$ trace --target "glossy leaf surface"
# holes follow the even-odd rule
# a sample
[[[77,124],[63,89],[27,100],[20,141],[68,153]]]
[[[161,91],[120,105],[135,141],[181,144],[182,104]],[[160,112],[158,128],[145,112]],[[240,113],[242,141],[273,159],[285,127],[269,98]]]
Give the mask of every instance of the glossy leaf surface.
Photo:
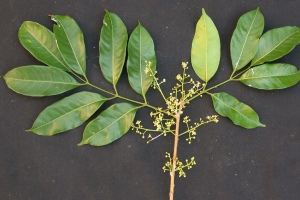
[[[249,12],[241,16],[234,31],[231,39],[230,48],[231,57],[233,69],[235,71],[240,69],[247,65],[252,59],[254,57],[257,50],[257,46],[264,27],[264,18],[258,7],[257,9]]]
[[[127,42],[128,38],[127,30],[123,22],[116,14],[106,11],[104,18],[100,36],[99,49],[100,54],[99,59],[100,66],[103,74],[106,80],[113,84],[114,88],[115,87],[120,76],[122,71],[125,60]]]
[[[292,65],[288,64],[264,64],[259,66],[250,69],[242,75],[239,79],[240,81],[249,86],[252,87],[259,89],[271,90],[276,89],[281,89],[289,87],[294,85],[300,81],[300,73],[296,67]]]
[[[35,121],[31,129],[27,130],[35,133],[39,135],[47,136],[51,136],[58,133],[73,129],[79,126],[92,116],[107,99],[104,97],[98,94],[90,92],[80,92],[72,95],[52,104],[42,111]]]
[[[54,26],[54,31],[55,37],[57,41],[57,44],[64,60],[71,69],[78,74],[85,75],[86,67],[86,59],[84,39],[83,33],[78,25],[75,20],[68,16],[52,15],[50,18],[58,24]]]
[[[191,62],[192,66],[196,73],[203,81],[207,82],[213,77],[217,70],[219,65],[220,59],[220,40],[219,35],[217,29],[214,24],[210,17],[206,14],[204,9],[202,9],[202,15],[197,23],[196,28],[195,34],[192,42],[191,57]]]
[[[146,74],[145,71],[146,65],[145,61],[151,62],[151,68],[154,73],[156,70],[156,58],[153,40],[147,30],[139,23],[132,33],[129,40],[128,47],[128,52],[127,69],[129,82],[132,88],[138,93],[144,96],[149,88],[153,80],[153,76],[150,76],[150,72]]]
[[[59,94],[80,86],[81,84],[79,83],[67,73],[57,68],[44,66],[31,65],[29,66],[24,66],[16,68],[10,71],[4,76],[7,86],[14,91],[23,95],[40,97],[41,96],[47,96]]]
[[[58,49],[55,38],[53,33],[45,27],[39,24],[34,22],[26,21],[21,26],[18,33],[19,39],[24,48],[28,50],[36,59],[46,64],[46,65],[56,67],[64,70],[69,71],[69,70],[62,57]]]
[[[116,140],[128,132],[134,119],[138,107],[132,105],[128,103],[117,103],[108,108],[104,111],[95,119],[88,124],[84,131],[83,135],[83,139],[79,145],[89,144],[95,146],[101,146],[106,145]]]
[[[255,128],[261,126],[265,126],[259,122],[259,118],[257,114],[252,108],[236,99],[236,98],[224,92],[220,92],[222,93],[216,93],[211,95],[212,97],[214,109],[216,110],[216,112],[223,116],[228,117],[231,119],[234,124],[250,129],[251,128]]]
[[[284,27],[273,29],[269,31],[262,35],[258,44],[258,49],[256,54],[252,61],[251,65],[253,66],[261,64],[267,62],[275,60],[285,55],[291,51],[294,47],[300,43],[300,28],[298,27],[294,27],[286,26],[288,27]]]

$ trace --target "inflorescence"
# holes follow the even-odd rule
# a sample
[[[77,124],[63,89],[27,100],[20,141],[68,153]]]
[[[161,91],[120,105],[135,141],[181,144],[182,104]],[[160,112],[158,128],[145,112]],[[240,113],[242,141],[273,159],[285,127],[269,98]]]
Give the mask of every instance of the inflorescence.
[[[176,166],[175,171],[178,171],[179,173],[179,177],[186,177],[186,173],[185,173],[184,169],[190,169],[195,165],[196,165],[195,159],[193,156],[190,160],[186,159],[185,162],[185,164],[182,162],[177,158],[176,161]],[[170,154],[167,151],[165,156],[168,160],[162,168],[164,172],[169,171],[171,172],[172,168],[173,159]]]
[[[140,120],[136,121],[135,124],[132,124],[132,130],[135,130],[138,134],[142,135],[142,138],[148,138],[147,143],[151,142],[161,136],[166,136],[170,133],[174,135],[175,133],[175,128],[176,124],[175,119],[176,115],[182,115],[185,107],[193,99],[198,96],[202,96],[204,89],[205,91],[206,84],[198,81],[194,81],[186,72],[188,68],[188,62],[182,62],[183,73],[176,75],[176,85],[172,89],[172,91],[167,98],[161,89],[160,85],[166,82],[166,78],[161,81],[156,77],[157,71],[152,71],[151,67],[151,62],[146,62],[146,66],[144,72],[149,75],[153,77],[152,87],[159,91],[166,104],[166,108],[159,107],[150,113],[150,117],[153,118],[153,124],[154,128],[151,129],[143,127]],[[182,121],[186,126],[186,130],[181,132],[179,136],[187,135],[186,141],[190,144],[196,137],[196,130],[201,126],[208,123],[213,122],[218,123],[218,116],[216,115],[206,116],[204,121],[201,117],[198,122],[195,122],[191,124],[189,116],[183,116]],[[192,158],[184,164],[177,159],[176,162],[176,171],[179,171],[179,176],[185,177],[186,175],[182,168],[190,169],[195,163],[194,158]],[[172,164],[172,159],[169,153],[165,155],[170,159],[163,168],[164,171],[170,171]]]

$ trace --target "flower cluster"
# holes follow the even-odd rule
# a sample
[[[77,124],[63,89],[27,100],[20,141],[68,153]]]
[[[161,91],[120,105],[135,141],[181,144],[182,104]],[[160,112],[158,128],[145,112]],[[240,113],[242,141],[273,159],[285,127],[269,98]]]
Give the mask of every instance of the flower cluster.
[[[167,109],[167,113],[169,113],[171,115],[176,115],[178,111],[178,107],[180,102],[179,99],[178,99],[170,94],[170,95],[166,100]]]
[[[139,120],[137,120],[136,123],[131,125],[133,131],[134,129],[136,132],[137,133],[143,136],[141,137],[144,138],[145,138],[145,134],[147,131],[148,130],[144,128],[142,124],[141,126],[141,121]]]
[[[153,81],[151,86],[155,89],[159,89],[160,91],[160,86],[161,84],[166,82],[166,79],[163,79],[160,83],[159,80],[156,76],[157,72],[158,71],[153,71],[151,68],[151,64],[153,64],[149,61],[145,61],[146,65],[145,69],[144,70],[145,74],[148,75],[149,73],[149,76],[153,77]]]
[[[218,116],[216,115],[207,116],[204,120],[200,118],[198,122],[191,123],[189,116],[179,117],[177,116],[183,115],[184,109],[189,102],[196,97],[201,96],[206,86],[204,83],[202,85],[199,81],[195,81],[185,72],[188,68],[188,62],[182,62],[183,73],[176,75],[177,82],[168,97],[166,97],[161,88],[162,83],[166,82],[165,78],[160,81],[156,76],[157,71],[152,71],[151,66],[151,62],[146,62],[146,67],[144,71],[147,75],[148,74],[153,77],[152,87],[159,91],[166,104],[165,108],[160,107],[154,108],[152,112],[150,113],[150,117],[153,118],[153,128],[151,129],[145,128],[141,125],[141,121],[137,121],[136,123],[132,125],[132,129],[134,130],[144,138],[146,137],[145,134],[148,133],[147,139],[148,139],[147,143],[151,142],[161,136],[165,136],[169,133],[175,135],[176,119],[181,119],[181,123],[185,124],[186,130],[177,135],[180,136],[187,135],[186,141],[191,145],[192,140],[196,139],[196,130],[201,126],[208,123],[213,122],[218,123]],[[193,156],[190,160],[186,160],[185,163],[181,162],[177,157],[176,160],[176,171],[178,171],[180,177],[186,177],[185,169],[189,169],[196,164],[194,157]],[[173,158],[171,157],[170,153],[166,153],[166,157],[168,160],[163,167],[163,171],[172,171]]]
[[[186,140],[190,145],[192,141],[192,140],[196,139],[196,129],[205,124],[207,124],[211,122],[218,123],[218,115],[211,115],[206,117],[206,120],[202,120],[204,119],[200,118],[199,122],[195,122],[193,125],[190,125],[190,120],[189,116],[185,116],[183,119],[183,123],[185,123],[187,128],[187,130],[181,133],[180,136],[185,135],[183,134],[188,134],[188,138],[187,136]]]
[[[168,117],[169,118],[165,118],[165,114],[163,112],[162,108],[159,108],[155,111],[157,112],[152,112],[150,113],[150,117],[154,118],[153,122],[153,126],[156,128],[152,129],[144,128],[140,120],[136,121],[136,123],[134,124],[132,124],[132,130],[135,130],[138,134],[142,135],[142,138],[145,138],[145,134],[148,132],[151,132],[156,134],[157,135],[153,137],[152,134],[149,133],[147,137],[149,140],[146,142],[148,143],[156,139],[161,136],[166,136],[168,132],[174,134],[173,126],[175,125],[175,121],[174,118]]]
[[[187,75],[186,72],[187,68],[188,70],[187,62],[182,62],[183,73],[182,74],[178,74],[176,75],[176,79],[178,82],[172,89],[172,93],[171,93],[169,98],[174,98],[179,100],[177,101],[181,101],[185,104],[188,104],[190,101],[191,100],[198,96],[201,96],[202,92],[206,85],[205,83],[202,84],[198,81],[193,80],[188,73]]]
[[[178,171],[179,173],[179,177],[186,177],[186,171],[185,173],[184,169],[190,169],[195,165],[196,165],[195,159],[193,156],[190,160],[186,159],[185,162],[185,164],[182,162],[177,158],[176,157],[176,162],[175,171]],[[164,172],[169,171],[171,172],[172,170],[172,166],[173,160],[170,154],[167,151],[165,156],[168,160],[162,168]]]

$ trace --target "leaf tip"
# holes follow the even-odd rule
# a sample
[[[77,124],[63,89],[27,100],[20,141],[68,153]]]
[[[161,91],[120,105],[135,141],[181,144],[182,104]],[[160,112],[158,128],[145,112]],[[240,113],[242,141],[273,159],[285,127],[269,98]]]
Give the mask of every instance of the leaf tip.
[[[56,18],[57,15],[48,15],[50,16],[52,21],[53,21],[57,24],[58,24],[58,20]]]
[[[206,9],[202,8],[202,13],[205,14],[206,14],[205,10]]]
[[[105,9],[105,14],[109,15],[110,14],[109,10]]]

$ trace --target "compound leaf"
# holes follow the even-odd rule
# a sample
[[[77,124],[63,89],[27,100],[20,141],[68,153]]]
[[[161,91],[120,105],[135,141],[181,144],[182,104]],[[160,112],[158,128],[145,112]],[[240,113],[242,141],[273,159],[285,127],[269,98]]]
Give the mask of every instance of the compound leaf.
[[[300,73],[296,67],[292,65],[288,64],[265,64],[258,66],[250,69],[241,76],[238,80],[247,85],[254,88],[267,90],[280,89],[286,88],[294,85],[300,81]]]
[[[138,93],[144,96],[149,88],[153,80],[153,76],[150,76],[150,73],[145,73],[146,61],[151,63],[150,67],[153,72],[156,70],[156,58],[153,41],[150,35],[146,29],[139,23],[132,33],[129,40],[128,47],[128,52],[127,69],[129,82],[132,88]]]
[[[300,29],[299,27],[295,27],[287,26],[288,27],[284,27],[273,29],[263,34],[259,41],[258,45],[258,49],[256,54],[252,61],[251,65],[253,66],[261,64],[267,62],[275,60],[285,55],[291,51],[294,47],[300,43]]]
[[[4,76],[7,86],[11,89],[16,92],[24,95],[37,97],[54,95],[62,93],[82,85],[79,83],[67,73],[55,67],[51,67],[34,65],[24,66],[16,68],[10,71]]]
[[[126,133],[127,133],[130,128],[135,116],[136,112],[139,107],[134,106],[128,103],[117,103],[108,108],[104,111],[95,119],[88,124],[84,131],[82,141],[77,145],[89,144],[95,146],[101,146],[106,145],[118,139]]]
[[[68,16],[52,15],[50,18],[58,24],[54,26],[54,32],[58,47],[64,60],[71,69],[78,74],[85,76],[86,68],[86,55],[85,50],[84,37],[82,32],[80,28],[74,19]]]
[[[28,130],[42,136],[49,136],[69,130],[76,128],[82,124],[94,114],[107,99],[99,94],[90,92],[79,92],[65,98],[59,101],[52,104],[42,111],[35,121],[32,127]]]
[[[56,67],[69,72],[69,69],[65,63],[58,49],[55,38],[53,33],[45,27],[37,23],[29,21],[25,21],[21,26],[18,33],[19,39],[24,48],[28,50],[36,59],[46,64],[46,65]]]
[[[220,40],[219,35],[217,29],[214,24],[210,17],[206,14],[204,9],[202,9],[202,15],[197,23],[196,27],[196,31],[192,42],[191,55],[191,62],[192,66],[196,73],[203,81],[207,82],[213,77],[217,70],[219,65],[220,59]]]
[[[216,112],[223,116],[228,117],[231,119],[234,124],[250,129],[251,128],[255,128],[260,126],[264,127],[266,125],[264,125],[259,122],[259,118],[257,114],[252,108],[236,99],[236,98],[224,92],[212,94],[211,95],[213,101],[213,105]]]
[[[100,54],[99,59],[100,66],[103,74],[106,80],[113,84],[114,88],[115,88],[118,80],[121,74],[125,60],[127,42],[128,36],[126,27],[123,22],[116,14],[106,11],[104,18],[100,36],[99,49]]]
[[[232,62],[233,70],[236,71],[242,68],[250,62],[254,56],[257,50],[257,46],[264,27],[264,18],[262,14],[258,8],[252,11],[248,12],[241,16],[234,31],[231,39],[230,48],[231,58]]]

